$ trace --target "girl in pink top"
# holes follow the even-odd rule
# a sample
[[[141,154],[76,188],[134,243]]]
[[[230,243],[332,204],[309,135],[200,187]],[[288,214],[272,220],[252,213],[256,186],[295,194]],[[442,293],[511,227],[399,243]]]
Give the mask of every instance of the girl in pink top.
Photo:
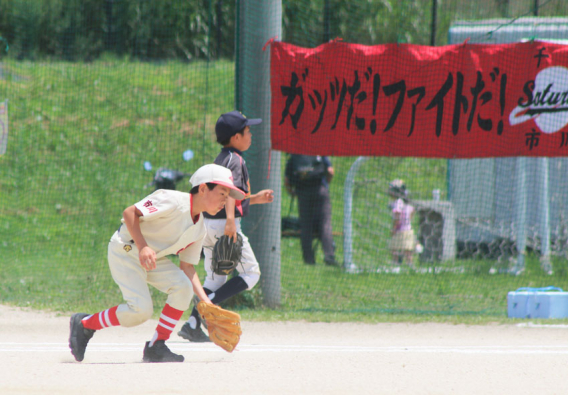
[[[396,179],[389,184],[389,195],[393,201],[390,205],[392,212],[393,223],[392,224],[390,246],[392,260],[395,265],[400,265],[403,260],[410,266],[412,266],[413,253],[415,248],[415,237],[411,222],[416,209],[408,203],[407,192],[405,184],[402,180]]]

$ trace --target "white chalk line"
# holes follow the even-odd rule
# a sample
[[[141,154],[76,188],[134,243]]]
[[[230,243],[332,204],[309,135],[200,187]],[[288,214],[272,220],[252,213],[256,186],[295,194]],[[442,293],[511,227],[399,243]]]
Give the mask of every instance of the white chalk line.
[[[286,352],[303,353],[429,353],[470,354],[508,354],[523,355],[547,354],[568,355],[568,346],[540,345],[514,346],[389,346],[346,346],[324,345],[317,346],[311,345],[253,345],[243,344],[238,346],[236,351],[250,353],[281,353]],[[0,342],[0,353],[53,352],[69,352],[68,343],[34,343]],[[88,352],[133,352],[140,353],[143,348],[143,344],[133,343],[91,343],[88,347]],[[217,352],[224,353],[226,352],[212,344],[186,344],[170,342],[169,346],[173,351],[182,352]]]
[[[563,329],[567,329],[568,325],[564,324],[537,324],[530,322],[526,323],[521,323],[517,324],[518,327],[539,328],[544,328]]]

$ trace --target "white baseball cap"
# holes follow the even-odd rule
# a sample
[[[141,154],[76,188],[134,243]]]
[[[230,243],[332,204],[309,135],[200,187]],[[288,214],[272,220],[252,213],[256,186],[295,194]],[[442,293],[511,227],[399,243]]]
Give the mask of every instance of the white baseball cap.
[[[234,184],[231,170],[222,166],[214,164],[209,164],[201,167],[193,174],[189,181],[193,187],[195,187],[205,183],[212,183],[224,186],[230,188],[230,196],[237,200],[243,200],[245,196],[244,192],[237,188]]]

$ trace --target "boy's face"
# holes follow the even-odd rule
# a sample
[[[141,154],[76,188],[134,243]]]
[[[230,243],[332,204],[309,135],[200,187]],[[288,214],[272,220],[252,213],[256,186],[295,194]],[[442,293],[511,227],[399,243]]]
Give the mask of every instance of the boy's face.
[[[246,126],[242,134],[240,133],[235,134],[232,139],[232,146],[242,152],[243,152],[249,149],[252,143],[252,134],[250,131],[250,126]]]
[[[219,211],[223,209],[229,196],[230,188],[220,185],[216,185],[214,189],[210,191],[205,184],[204,193],[206,208],[206,212],[211,215],[216,215]]]

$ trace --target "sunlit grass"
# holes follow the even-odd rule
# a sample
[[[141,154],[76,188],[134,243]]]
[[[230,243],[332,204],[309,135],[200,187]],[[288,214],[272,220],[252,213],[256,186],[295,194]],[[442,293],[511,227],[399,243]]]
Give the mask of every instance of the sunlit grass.
[[[153,177],[141,167],[144,161],[189,172],[214,159],[220,149],[213,139],[213,126],[219,114],[233,109],[234,64],[226,61],[212,62],[207,72],[205,63],[184,64],[173,62],[159,65],[111,60],[92,64],[5,62],[3,69],[8,77],[0,82],[0,99],[9,98],[10,131],[8,152],[0,161],[0,302],[58,311],[96,311],[121,302],[121,293],[111,278],[106,260],[106,244],[120,222],[122,210],[151,192],[145,186]],[[522,286],[539,287],[553,285],[568,289],[566,261],[554,262],[559,269],[554,277],[546,276],[539,270],[537,257],[529,257],[526,271],[520,276],[487,274],[493,262],[480,260],[457,261],[450,264],[469,268],[463,273],[421,273],[412,271],[386,274],[370,270],[357,274],[347,274],[339,268],[324,266],[320,248],[317,253],[318,266],[303,265],[299,238],[282,238],[281,289],[281,306],[276,309],[263,308],[261,285],[230,302],[229,306],[240,311],[246,320],[389,321],[436,321],[477,323],[506,321],[506,293]],[[403,177],[417,198],[427,198],[433,188],[445,188],[445,160],[382,158],[369,163],[362,174],[373,174],[373,185],[358,184],[359,208],[355,218],[362,223],[377,209],[378,227],[358,226],[358,235],[368,247],[358,247],[357,253],[376,263],[389,261],[387,246],[390,223],[385,189],[390,178]],[[337,175],[332,183],[333,219],[338,259],[343,260],[343,187],[347,173],[355,158],[332,158]],[[297,204],[290,210],[290,196],[282,192],[282,215],[297,215]],[[188,164],[180,156],[185,149],[193,149],[196,157]],[[154,292],[156,307],[166,299],[164,295]],[[280,218],[272,218],[276,226],[280,226]]]

